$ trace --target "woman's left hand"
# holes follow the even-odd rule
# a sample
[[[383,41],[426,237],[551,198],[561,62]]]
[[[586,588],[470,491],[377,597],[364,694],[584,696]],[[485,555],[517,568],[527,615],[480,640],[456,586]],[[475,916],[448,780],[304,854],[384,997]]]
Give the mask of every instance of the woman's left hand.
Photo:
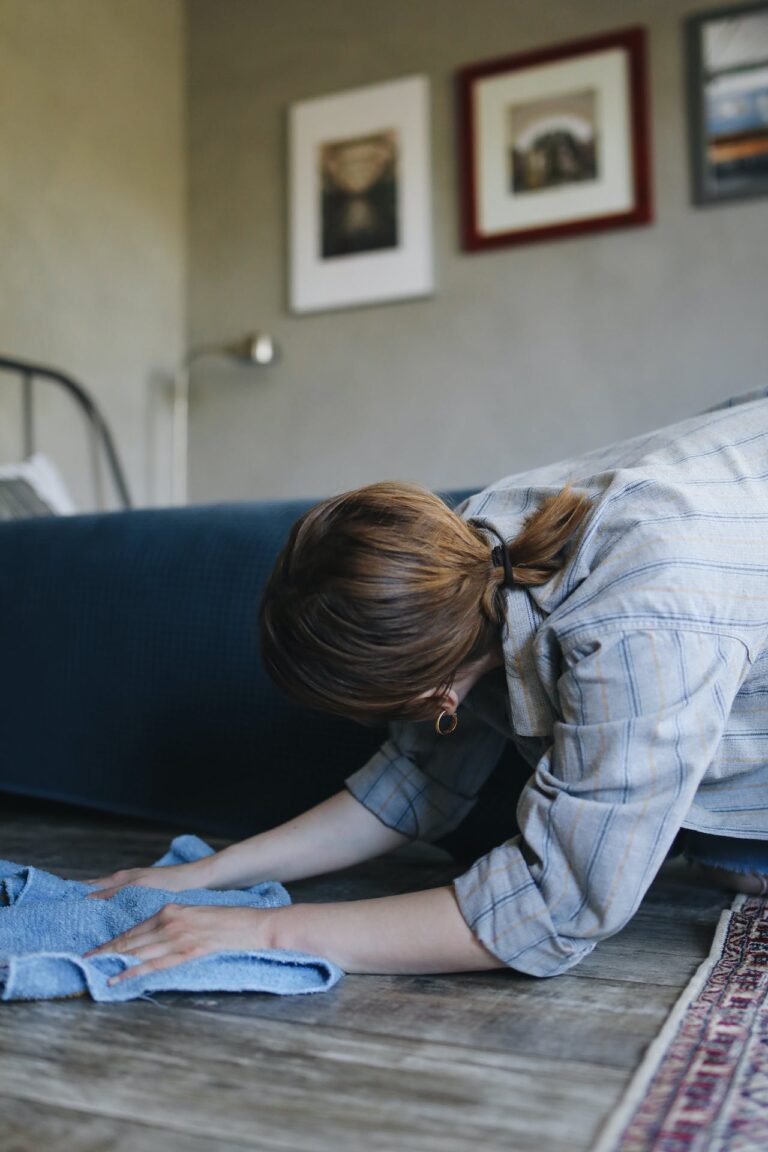
[[[143,963],[131,967],[108,981],[112,985],[124,979],[174,966],[188,960],[223,950],[257,950],[273,948],[271,927],[275,910],[219,906],[198,906],[169,903],[156,914],[106,943],[85,953],[87,958],[106,953],[118,953],[135,957]]]

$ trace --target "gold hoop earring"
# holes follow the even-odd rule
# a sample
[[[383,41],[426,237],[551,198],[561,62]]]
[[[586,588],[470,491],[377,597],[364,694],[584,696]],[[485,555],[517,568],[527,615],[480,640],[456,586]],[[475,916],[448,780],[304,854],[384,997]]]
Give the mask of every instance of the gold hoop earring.
[[[454,732],[458,724],[458,718],[456,713],[452,714],[442,710],[435,721],[435,729],[438,735],[448,735]],[[442,717],[448,716],[450,720],[450,726],[446,728],[441,727]]]

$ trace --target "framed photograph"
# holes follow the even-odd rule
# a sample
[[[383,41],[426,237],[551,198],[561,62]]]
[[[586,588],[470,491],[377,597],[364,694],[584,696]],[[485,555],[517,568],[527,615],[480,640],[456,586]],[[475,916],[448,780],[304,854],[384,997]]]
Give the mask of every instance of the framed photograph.
[[[704,204],[768,193],[768,2],[708,11],[688,18],[685,25],[688,80],[690,155],[694,202]]]
[[[289,112],[289,194],[290,308],[298,313],[376,303],[426,295],[433,291],[433,277],[429,125],[429,90],[427,78],[417,76],[293,104]]]
[[[653,219],[646,76],[646,36],[643,28],[629,28],[619,32],[464,67],[458,75],[463,248],[470,251],[644,223]]]

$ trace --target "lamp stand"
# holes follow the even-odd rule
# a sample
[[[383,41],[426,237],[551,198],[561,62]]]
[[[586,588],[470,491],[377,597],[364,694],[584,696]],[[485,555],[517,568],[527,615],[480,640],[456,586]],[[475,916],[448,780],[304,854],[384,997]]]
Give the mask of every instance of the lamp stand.
[[[188,433],[189,409],[190,370],[187,362],[178,367],[174,377],[172,399],[172,458],[171,501],[174,506],[183,506],[187,503],[188,469]]]

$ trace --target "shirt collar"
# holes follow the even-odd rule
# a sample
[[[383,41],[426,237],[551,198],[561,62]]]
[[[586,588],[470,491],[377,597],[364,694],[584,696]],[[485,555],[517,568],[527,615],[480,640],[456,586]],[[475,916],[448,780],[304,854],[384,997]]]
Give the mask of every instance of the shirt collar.
[[[504,588],[501,593],[503,606],[502,647],[507,688],[510,705],[510,725],[516,733],[523,736],[543,736],[551,734],[556,717],[550,699],[540,678],[534,645],[537,632],[547,616],[525,587]],[[507,538],[485,518],[470,518],[473,525],[480,529],[491,548]]]

